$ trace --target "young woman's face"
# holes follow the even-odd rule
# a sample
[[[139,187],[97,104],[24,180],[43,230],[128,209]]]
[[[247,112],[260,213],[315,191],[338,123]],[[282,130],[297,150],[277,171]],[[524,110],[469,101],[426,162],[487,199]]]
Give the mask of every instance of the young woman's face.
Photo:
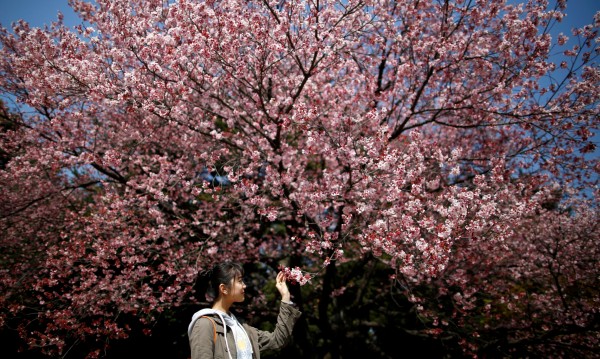
[[[245,298],[244,299],[246,285],[245,284],[241,275],[237,275],[232,281],[228,295],[232,298],[234,302],[243,302]]]

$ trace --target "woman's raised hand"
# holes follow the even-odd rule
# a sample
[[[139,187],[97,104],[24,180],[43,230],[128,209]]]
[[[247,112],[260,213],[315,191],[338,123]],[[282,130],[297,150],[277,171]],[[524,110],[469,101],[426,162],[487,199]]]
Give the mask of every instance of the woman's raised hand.
[[[280,293],[282,297],[282,301],[286,302],[290,302],[291,300],[291,296],[288,287],[286,283],[286,278],[283,272],[281,271],[277,274],[276,281],[276,287]]]

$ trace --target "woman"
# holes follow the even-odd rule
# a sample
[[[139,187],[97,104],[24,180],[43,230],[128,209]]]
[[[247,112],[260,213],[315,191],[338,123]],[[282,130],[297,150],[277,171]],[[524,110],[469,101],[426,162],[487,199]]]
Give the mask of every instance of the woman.
[[[216,265],[212,271],[210,285],[216,297],[211,308],[203,309],[193,315],[188,331],[192,359],[208,359],[217,358],[240,359],[260,359],[260,352],[267,350],[279,350],[287,344],[291,336],[294,325],[301,313],[290,300],[290,293],[283,273],[279,272],[276,278],[276,287],[282,297],[276,326],[273,332],[262,331],[245,324],[241,325],[230,311],[230,307],[235,303],[244,301],[244,291],[246,286],[243,280],[244,271],[240,264],[228,262]]]

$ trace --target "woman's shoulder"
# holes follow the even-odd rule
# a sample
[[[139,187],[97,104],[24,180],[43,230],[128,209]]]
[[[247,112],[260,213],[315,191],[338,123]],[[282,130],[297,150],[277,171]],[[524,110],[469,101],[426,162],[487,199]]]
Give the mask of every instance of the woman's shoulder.
[[[216,315],[207,314],[198,318],[194,324],[193,329],[202,332],[210,332],[223,333],[223,326],[219,317]]]
[[[201,316],[197,319],[196,324],[201,323],[203,324],[201,325],[208,325],[212,326],[214,324],[213,323],[218,326],[222,326],[221,318],[218,315],[214,314],[206,314]]]

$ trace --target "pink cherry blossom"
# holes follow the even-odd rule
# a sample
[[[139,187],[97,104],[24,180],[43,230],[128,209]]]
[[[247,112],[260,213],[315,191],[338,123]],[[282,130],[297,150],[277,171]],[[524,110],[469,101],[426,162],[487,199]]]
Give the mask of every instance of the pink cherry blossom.
[[[563,35],[553,38],[549,31],[565,14],[564,0],[549,8],[547,1],[348,1],[244,1],[70,0],[85,25],[69,29],[59,21],[42,30],[18,21],[11,30],[0,28],[0,127],[0,304],[0,324],[15,323],[24,342],[54,356],[64,355],[74,343],[89,343],[93,358],[113,339],[126,339],[132,330],[129,321],[148,331],[162,312],[197,300],[193,288],[198,274],[221,260],[276,263],[292,258],[294,264],[283,268],[289,280],[321,293],[318,301],[324,308],[352,290],[352,284],[331,285],[336,267],[369,259],[385,266],[421,317],[431,321],[426,335],[457,335],[464,351],[475,356],[496,329],[507,331],[509,343],[530,343],[535,357],[549,355],[541,340],[554,337],[597,346],[593,324],[598,312],[597,269],[597,203],[598,158],[594,154],[599,121],[598,21],[573,32],[574,46]],[[567,55],[554,64],[552,53]],[[572,294],[588,287],[581,297]]]

